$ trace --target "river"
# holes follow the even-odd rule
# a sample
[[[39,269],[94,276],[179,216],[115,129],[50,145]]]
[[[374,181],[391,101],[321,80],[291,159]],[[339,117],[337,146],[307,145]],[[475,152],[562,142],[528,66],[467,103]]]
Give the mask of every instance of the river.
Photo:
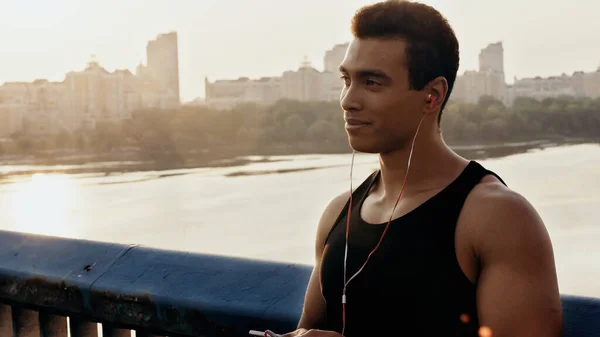
[[[139,172],[106,175],[92,173],[80,174],[37,174],[3,181],[0,185],[0,229],[124,243],[133,243],[166,249],[191,251],[297,263],[312,264],[315,229],[319,216],[330,199],[348,188],[350,155],[303,155],[275,157],[266,162],[258,157],[256,162],[243,166]],[[501,175],[510,187],[522,194],[536,207],[547,227],[553,242],[561,293],[600,297],[600,224],[597,219],[600,208],[600,146],[592,143],[548,148],[494,159],[479,160],[482,164]],[[354,182],[356,187],[377,165],[377,156],[360,154],[355,161]],[[35,169],[31,167],[15,167],[17,171]]]

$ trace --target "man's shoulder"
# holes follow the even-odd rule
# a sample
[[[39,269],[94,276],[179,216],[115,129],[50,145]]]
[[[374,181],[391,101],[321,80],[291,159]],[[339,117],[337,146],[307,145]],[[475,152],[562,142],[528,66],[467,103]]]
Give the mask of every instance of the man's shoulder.
[[[494,215],[498,215],[510,211],[510,213],[519,212],[517,215],[524,216],[536,212],[532,205],[524,196],[505,185],[495,176],[490,174],[483,177],[479,183],[475,185],[465,202],[465,210],[471,216],[477,217]],[[503,214],[508,216],[510,214]]]
[[[349,201],[350,197],[350,193],[348,191],[339,194],[330,200],[326,206],[323,212],[322,218],[328,222],[334,222],[338,217],[345,207]]]
[[[331,231],[335,225],[336,221],[345,207],[348,202],[350,197],[349,192],[341,193],[330,200],[326,206],[322,214],[318,223],[317,230],[317,249],[322,249],[324,246],[328,236]]]
[[[510,241],[518,240],[532,243],[549,240],[545,225],[533,205],[522,195],[506,186],[496,177],[492,175],[486,175],[473,189],[467,198],[461,216],[461,222],[470,229],[470,232],[476,234],[472,236],[474,248],[481,253],[491,250],[496,251],[511,246]]]

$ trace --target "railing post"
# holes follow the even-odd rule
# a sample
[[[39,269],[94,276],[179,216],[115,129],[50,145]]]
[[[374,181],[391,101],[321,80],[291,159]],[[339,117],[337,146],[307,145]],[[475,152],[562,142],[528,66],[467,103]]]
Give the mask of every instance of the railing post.
[[[62,316],[51,315],[43,312],[40,312],[39,316],[40,334],[41,337],[67,337],[68,333],[67,322],[67,318]]]
[[[14,337],[35,337],[39,336],[40,332],[39,325],[39,317],[38,312],[18,307],[12,306],[12,313],[13,331]]]
[[[98,323],[86,321],[79,318],[74,317],[70,317],[70,329],[71,337],[98,337]]]
[[[136,329],[136,337],[158,337],[158,336],[150,334],[147,333],[142,331],[137,331]]]
[[[3,337],[8,337],[12,335],[13,333],[11,307],[8,305],[1,303],[0,304],[0,336]]]
[[[102,333],[103,337],[132,337],[131,330],[114,328],[114,327],[107,324],[102,324]]]

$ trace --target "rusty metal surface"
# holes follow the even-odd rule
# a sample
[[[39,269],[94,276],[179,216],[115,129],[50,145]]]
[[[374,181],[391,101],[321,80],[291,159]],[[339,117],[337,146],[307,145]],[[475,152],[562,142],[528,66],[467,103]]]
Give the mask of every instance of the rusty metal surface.
[[[39,312],[40,332],[40,337],[67,337],[68,333],[67,322],[67,318],[63,316],[52,315],[45,312]]]
[[[136,331],[136,337],[158,337],[160,336],[156,335],[151,334],[141,331]]]
[[[12,336],[13,332],[12,321],[12,315],[10,306],[2,303],[0,303],[0,337],[8,336]]]
[[[71,313],[82,313],[90,310],[88,301],[90,286],[121,256],[128,250],[128,246],[79,240],[73,240],[4,231],[0,231],[0,298],[42,307],[52,308]]]
[[[102,327],[102,333],[103,337],[132,337],[131,330],[127,329],[119,329],[112,326],[108,324],[103,324]]]
[[[169,252],[145,248],[135,248],[118,260],[95,284],[92,296],[95,303],[106,301],[101,307],[113,307],[112,312],[120,312],[121,322],[129,324],[139,324],[144,327],[161,326],[169,331],[196,335],[219,336],[247,335],[248,330],[268,328],[283,331],[295,328],[302,309],[302,303],[311,269],[307,267],[180,252]],[[119,289],[121,294],[112,293],[112,289]]]
[[[98,337],[98,324],[93,322],[87,321],[83,319],[79,318],[70,317],[69,322],[71,337]]]
[[[13,306],[11,312],[12,310],[12,322],[14,334],[15,337],[38,337],[40,334],[39,323],[39,319],[38,312]]]

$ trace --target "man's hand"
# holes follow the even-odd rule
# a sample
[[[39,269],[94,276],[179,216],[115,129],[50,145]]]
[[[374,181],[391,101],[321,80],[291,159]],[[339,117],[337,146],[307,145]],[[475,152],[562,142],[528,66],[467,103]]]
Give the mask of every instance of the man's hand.
[[[281,337],[296,337],[301,336],[305,333],[309,331],[308,329],[301,328],[294,331],[284,334],[281,335]]]
[[[329,331],[314,329],[306,330],[308,329],[298,329],[294,331],[289,333],[284,334],[280,337],[343,337],[342,335],[338,333],[333,331]]]

